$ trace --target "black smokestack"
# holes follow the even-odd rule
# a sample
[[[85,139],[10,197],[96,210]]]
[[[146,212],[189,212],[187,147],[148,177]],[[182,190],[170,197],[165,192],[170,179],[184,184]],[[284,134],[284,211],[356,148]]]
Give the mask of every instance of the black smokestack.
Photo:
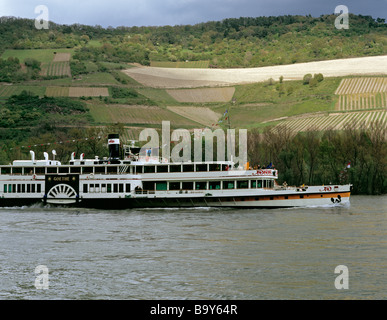
[[[120,157],[120,145],[119,134],[109,134],[108,137],[109,154],[109,158],[112,159],[119,159]]]

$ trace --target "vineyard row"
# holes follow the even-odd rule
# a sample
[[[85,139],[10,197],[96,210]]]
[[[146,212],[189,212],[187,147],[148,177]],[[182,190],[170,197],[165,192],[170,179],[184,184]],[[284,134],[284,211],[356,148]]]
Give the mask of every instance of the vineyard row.
[[[342,80],[340,84],[335,93],[337,95],[349,94],[366,93],[387,92],[387,78],[383,77],[369,77],[367,78],[347,78]]]
[[[374,109],[387,108],[387,92],[380,92],[378,93],[365,93],[340,95],[338,101],[336,105],[336,110],[343,111],[350,110]]]
[[[299,132],[311,130],[322,131],[331,129],[332,130],[339,130],[344,128],[346,124],[351,123],[356,123],[357,127],[359,127],[362,125],[369,126],[373,122],[378,121],[382,123],[387,123],[387,111],[374,111],[372,112],[356,112],[341,114],[333,114],[326,116],[319,116],[304,118],[299,119],[289,120],[282,122],[276,126],[277,129],[285,126],[289,129],[294,133]]]

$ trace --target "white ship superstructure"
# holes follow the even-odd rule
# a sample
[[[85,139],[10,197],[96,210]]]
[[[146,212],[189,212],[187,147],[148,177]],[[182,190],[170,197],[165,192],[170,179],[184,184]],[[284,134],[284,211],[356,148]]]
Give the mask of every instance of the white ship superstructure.
[[[303,186],[299,187],[279,186],[276,182],[279,172],[275,169],[250,169],[237,166],[231,161],[171,163],[152,157],[139,157],[137,148],[126,147],[125,159],[120,159],[120,143],[118,135],[109,135],[108,140],[110,156],[105,159],[84,159],[83,153],[77,160],[73,154],[69,163],[65,165],[57,161],[49,159],[48,153],[44,153],[44,160],[35,160],[35,154],[31,151],[31,159],[14,161],[12,165],[0,166],[0,206],[19,206],[40,203],[55,205],[68,205],[82,207],[121,208],[170,207],[237,207],[276,208],[283,207],[316,206],[349,202],[351,185]]]

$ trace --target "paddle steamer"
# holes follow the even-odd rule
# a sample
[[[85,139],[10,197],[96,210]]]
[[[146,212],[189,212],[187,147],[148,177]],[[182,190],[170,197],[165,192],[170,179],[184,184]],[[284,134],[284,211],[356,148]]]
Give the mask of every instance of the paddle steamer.
[[[276,182],[279,172],[274,168],[254,170],[237,166],[232,161],[171,163],[158,158],[139,156],[139,148],[124,146],[121,158],[119,135],[109,135],[108,142],[110,157],[102,159],[85,159],[83,154],[76,160],[74,152],[68,164],[63,164],[55,160],[55,151],[50,161],[48,153],[44,153],[44,160],[35,160],[35,152],[31,151],[31,160],[18,160],[9,165],[0,166],[0,207],[32,205],[38,203],[57,205],[115,209],[124,208],[171,207],[220,207],[265,208],[316,206],[349,203],[351,185],[299,186],[301,187],[279,186]]]

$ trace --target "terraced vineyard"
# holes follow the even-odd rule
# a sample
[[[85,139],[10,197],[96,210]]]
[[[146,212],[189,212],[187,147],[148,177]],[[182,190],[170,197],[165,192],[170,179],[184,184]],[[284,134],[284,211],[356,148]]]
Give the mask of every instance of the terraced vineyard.
[[[68,97],[69,95],[69,88],[67,87],[47,87],[46,90],[45,95],[49,97]]]
[[[287,120],[282,122],[276,126],[277,128],[285,126],[295,133],[311,130],[321,131],[328,130],[339,130],[344,128],[346,124],[351,123],[355,123],[357,127],[368,126],[373,122],[379,121],[387,125],[387,111],[368,111],[366,112],[358,112],[338,113],[334,113],[327,115],[318,115],[310,117],[301,117]]]
[[[39,73],[43,76],[67,76],[71,77],[70,63],[67,61],[60,61],[58,62],[42,63],[41,68],[41,72]]]
[[[171,96],[176,100],[180,102],[196,103],[215,102],[227,102],[231,100],[235,92],[235,87],[226,87],[224,88],[210,88],[188,89],[177,89],[167,90],[167,93]]]
[[[131,105],[94,105],[90,104],[88,107],[92,116],[97,123],[120,123],[136,125],[160,125],[165,120],[170,121],[173,126],[191,127],[199,124],[194,121],[169,110],[155,106]]]
[[[105,97],[109,96],[109,93],[108,88],[86,87],[70,87],[68,96],[71,97],[98,97],[100,96]]]
[[[370,109],[378,109],[387,107],[387,78],[383,77],[369,77],[365,78],[353,78],[343,79],[340,84],[335,93],[339,98],[336,106],[336,110],[343,111]]]
[[[218,123],[219,118],[223,115],[220,114],[215,112],[208,108],[202,107],[167,107],[167,109],[186,118],[190,119],[195,122],[199,123],[206,126],[210,126],[214,123]]]
[[[339,95],[348,94],[362,93],[387,92],[387,78],[381,77],[368,77],[366,78],[351,78],[343,79],[340,84],[335,93],[335,94]]]

